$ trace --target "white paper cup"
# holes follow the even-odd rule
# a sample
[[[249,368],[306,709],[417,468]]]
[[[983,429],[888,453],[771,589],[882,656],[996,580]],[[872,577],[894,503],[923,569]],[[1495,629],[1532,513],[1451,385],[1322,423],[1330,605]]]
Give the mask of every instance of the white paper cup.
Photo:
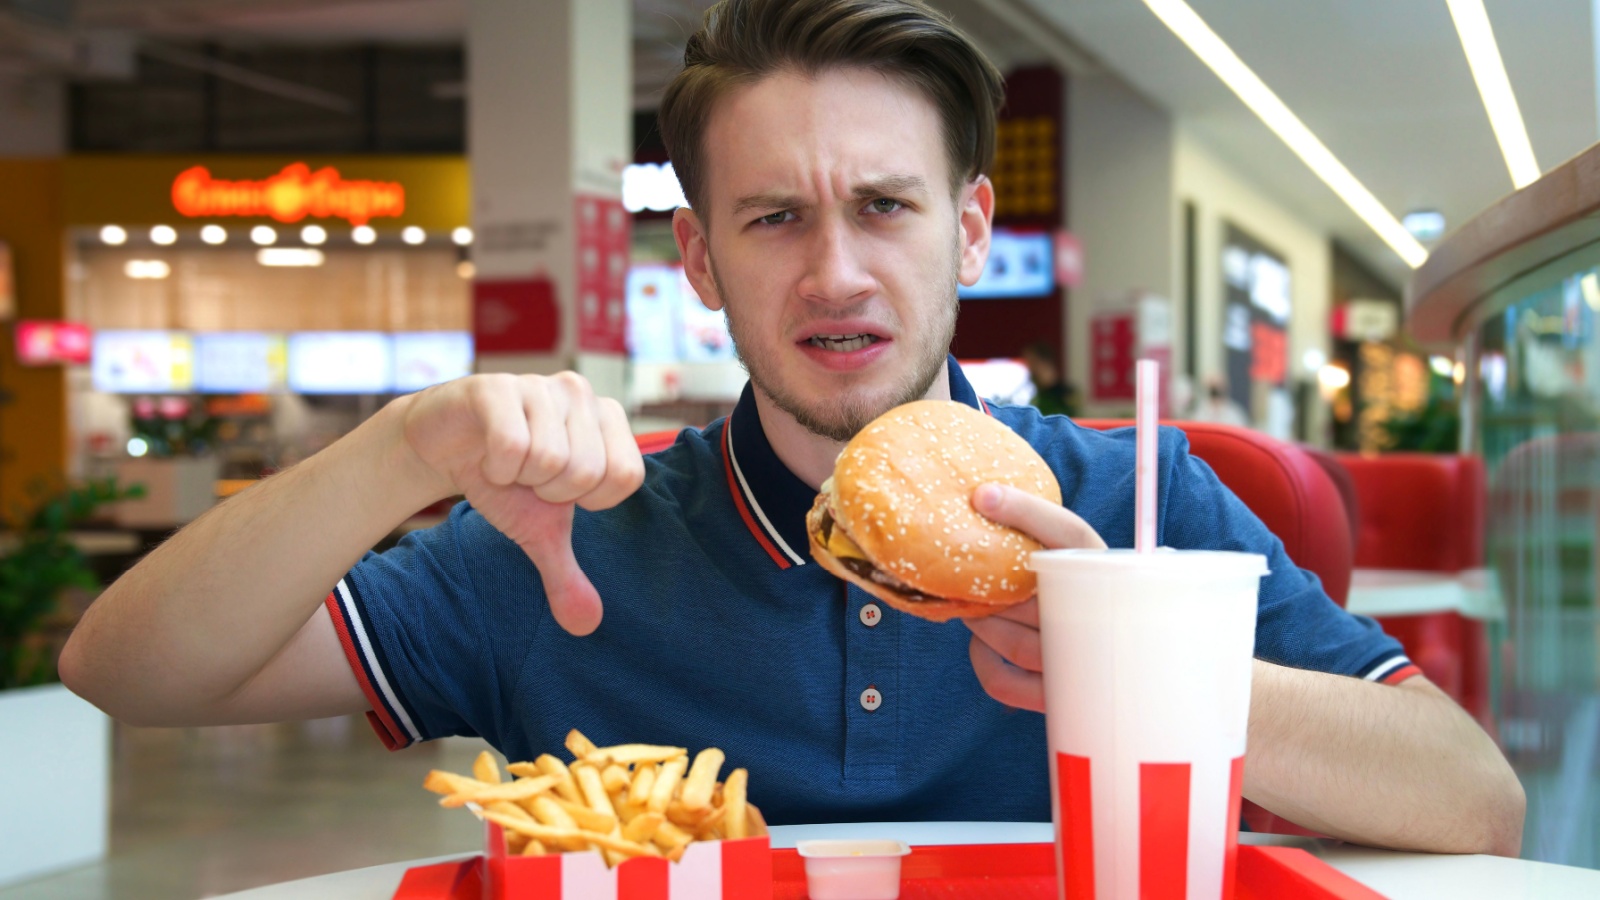
[[[1264,555],[1163,549],[1146,555],[1129,550],[1051,550],[1034,553],[1028,566],[1037,572],[1053,811],[1057,839],[1058,895],[1065,900],[1221,900],[1232,895],[1259,583],[1267,569]]]

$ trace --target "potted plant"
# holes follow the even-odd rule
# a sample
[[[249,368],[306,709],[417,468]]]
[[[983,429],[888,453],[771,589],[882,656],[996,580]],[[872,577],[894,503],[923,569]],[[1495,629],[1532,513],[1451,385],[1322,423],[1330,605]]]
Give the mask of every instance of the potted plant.
[[[102,505],[142,495],[141,487],[121,488],[108,479],[62,488],[43,497],[31,512],[17,517],[19,525],[0,549],[0,797],[4,797],[4,812],[0,816],[0,886],[97,859],[105,854],[109,817],[110,727],[105,716],[57,682],[55,659],[59,648],[51,628],[65,633],[63,601],[74,592],[91,592],[100,586],[86,559],[71,540],[70,529],[87,522]]]

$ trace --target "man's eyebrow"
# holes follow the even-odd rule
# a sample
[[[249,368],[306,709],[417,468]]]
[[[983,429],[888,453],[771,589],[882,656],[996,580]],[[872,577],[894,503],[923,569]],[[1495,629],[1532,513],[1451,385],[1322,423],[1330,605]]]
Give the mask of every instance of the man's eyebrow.
[[[803,202],[800,198],[792,196],[772,194],[759,194],[742,197],[733,204],[732,213],[738,215],[748,210],[761,209],[790,209],[802,206]]]
[[[890,175],[857,184],[852,193],[854,199],[863,200],[914,193],[927,193],[927,181],[918,175]],[[806,204],[801,198],[790,195],[768,194],[755,194],[740,198],[732,205],[732,215],[738,215],[750,210],[765,209],[771,210],[800,208]]]
[[[922,177],[915,175],[890,175],[863,183],[855,187],[853,194],[856,199],[873,199],[879,197],[901,195],[912,193],[926,193],[928,184]]]

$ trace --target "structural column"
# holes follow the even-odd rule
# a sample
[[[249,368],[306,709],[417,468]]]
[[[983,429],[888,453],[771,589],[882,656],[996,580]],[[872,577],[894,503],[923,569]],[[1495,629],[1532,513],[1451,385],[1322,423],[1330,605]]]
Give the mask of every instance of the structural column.
[[[573,368],[589,377],[601,394],[623,399],[626,365],[624,293],[630,219],[621,206],[621,172],[631,158],[631,3],[627,0],[471,0],[468,33],[468,152],[472,173],[475,280],[474,320],[479,370],[546,373]]]

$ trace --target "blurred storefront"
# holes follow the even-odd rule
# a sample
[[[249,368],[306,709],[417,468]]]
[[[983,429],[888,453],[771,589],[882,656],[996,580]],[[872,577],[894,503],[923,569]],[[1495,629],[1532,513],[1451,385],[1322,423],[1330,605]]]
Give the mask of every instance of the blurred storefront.
[[[14,248],[21,284],[17,337],[15,378],[27,381],[26,409],[7,409],[26,430],[0,427],[0,440],[30,450],[5,467],[4,499],[20,502],[30,480],[119,472],[156,488],[146,503],[129,505],[130,523],[155,528],[183,521],[210,504],[217,479],[251,479],[303,457],[346,432],[390,396],[472,371],[469,173],[461,156],[360,157],[240,155],[84,156],[36,164],[54,187],[32,197],[30,244]],[[62,435],[53,449],[25,434]],[[45,275],[53,271],[61,278],[53,292]]]

